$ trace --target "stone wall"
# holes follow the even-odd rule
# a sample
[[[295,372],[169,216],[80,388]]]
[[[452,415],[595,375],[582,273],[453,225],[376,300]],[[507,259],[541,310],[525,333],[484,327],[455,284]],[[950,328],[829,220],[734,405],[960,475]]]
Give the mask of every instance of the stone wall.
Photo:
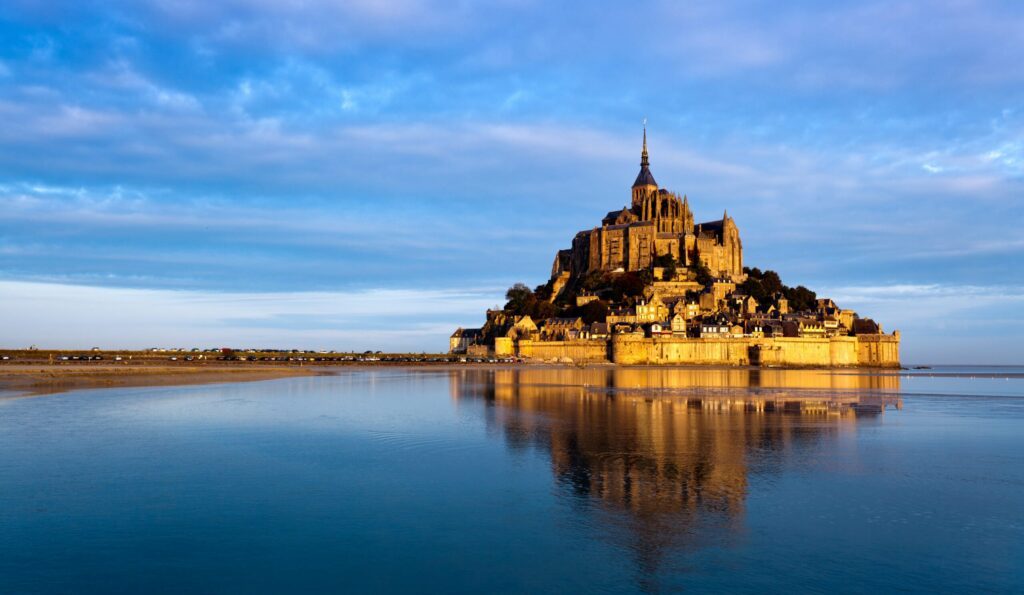
[[[764,366],[858,366],[857,337],[809,338],[786,337],[784,338],[758,339],[751,340],[752,359],[758,364]]]
[[[563,360],[568,359],[574,362],[608,362],[608,342],[604,340],[548,341],[542,341],[520,340],[518,344],[518,356],[540,360]]]
[[[509,357],[514,355],[514,350],[513,339],[509,337],[495,337],[494,355],[497,357]]]
[[[858,335],[858,360],[862,366],[899,367],[899,353],[900,335],[898,331],[888,335]]]
[[[614,335],[610,342],[610,360],[619,364],[669,364],[791,366],[814,366],[843,367],[848,366],[899,367],[899,333],[892,335],[875,335],[852,337],[814,338],[721,338],[693,339],[670,337],[645,338],[635,335]]]
[[[552,341],[518,341],[517,355],[537,360],[571,360],[575,362],[611,362],[628,365],[653,364],[671,364],[782,367],[842,367],[853,366],[876,367],[899,367],[899,333],[892,335],[862,335],[855,337],[811,338],[717,338],[697,339],[670,337],[647,338],[630,334],[614,335],[609,342],[602,340]]]
[[[621,364],[661,364],[682,363],[700,365],[750,365],[749,350],[749,341],[742,339],[688,339],[667,337],[645,338],[639,335],[614,335],[611,341],[611,358],[613,362]]]

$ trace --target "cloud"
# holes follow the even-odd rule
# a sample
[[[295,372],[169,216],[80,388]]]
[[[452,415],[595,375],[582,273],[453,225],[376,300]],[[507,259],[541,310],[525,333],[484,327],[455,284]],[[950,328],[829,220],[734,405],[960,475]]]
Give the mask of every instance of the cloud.
[[[229,0],[213,3],[196,0],[161,0],[145,5],[129,2],[119,2],[119,9],[138,19],[179,35],[191,37],[214,52],[233,51],[265,52],[270,49],[321,54],[332,51],[350,51],[364,44],[392,43],[413,44],[426,37],[436,42],[455,31],[465,31],[473,21],[483,19],[482,10],[469,3],[445,3],[432,0],[347,0],[343,2],[332,0],[304,0],[300,2],[285,2],[262,0]]]
[[[387,289],[352,292],[300,292],[258,293],[152,290],[94,287],[75,285],[0,281],[0,297],[6,306],[0,313],[0,324],[4,329],[5,347],[22,347],[32,344],[49,347],[86,348],[98,345],[106,348],[187,347],[265,347],[350,350],[381,349],[396,351],[446,351],[448,335],[459,325],[479,324],[483,311],[501,297],[501,291]]]
[[[180,110],[198,110],[201,106],[199,100],[191,94],[156,84],[151,80],[139,73],[131,63],[124,59],[117,59],[108,64],[103,70],[87,73],[83,78],[94,86],[102,88],[108,88],[117,93],[130,93],[147,101],[156,107],[173,111]]]
[[[505,226],[488,226],[492,214],[471,208],[436,209],[412,199],[406,201],[340,200],[336,197],[254,198],[244,202],[230,196],[183,193],[165,188],[59,186],[17,183],[4,185],[0,197],[6,206],[0,215],[0,279],[45,281],[123,287],[279,291],[289,289],[347,289],[373,287],[414,286],[429,289],[484,283],[507,287],[517,281],[540,283],[553,253],[567,236],[556,229],[565,222],[525,224],[531,213],[509,211]]]
[[[408,288],[321,292],[220,292],[116,288],[53,283],[0,281],[0,298],[6,306],[0,313],[0,324],[5,330],[5,347],[21,347],[33,344],[49,347],[86,348],[96,345],[107,348],[252,346],[345,350],[444,351],[453,328],[480,325],[485,308],[500,305],[502,292],[497,287],[449,290],[429,290]],[[1024,326],[1024,320],[1017,314],[1024,305],[1024,286],[965,286],[930,284],[819,287],[819,295],[832,297],[843,307],[852,308],[883,323],[887,331],[901,329],[905,363],[963,363],[1024,364],[1013,346]]]
[[[835,2],[810,8],[802,3],[781,4],[763,1],[659,3],[648,33],[663,53],[689,72],[709,77],[747,76],[777,84],[780,78],[800,88],[849,88],[890,91],[920,84],[931,86],[936,84],[1003,85],[1024,82],[1024,72],[1012,57],[1024,49],[1024,42],[1016,33],[1024,23],[1024,14],[1014,2],[948,0],[930,3],[908,2]],[[1005,44],[984,43],[991,39],[1005,40]]]
[[[903,363],[1024,365],[1024,361],[1016,344],[1017,339],[1024,330],[1024,318],[1020,315],[1024,302],[1024,285],[991,285],[911,284],[818,287],[820,297],[832,297],[841,307],[855,309],[861,316],[870,317],[882,323],[886,331],[900,330],[902,339],[901,351]]]

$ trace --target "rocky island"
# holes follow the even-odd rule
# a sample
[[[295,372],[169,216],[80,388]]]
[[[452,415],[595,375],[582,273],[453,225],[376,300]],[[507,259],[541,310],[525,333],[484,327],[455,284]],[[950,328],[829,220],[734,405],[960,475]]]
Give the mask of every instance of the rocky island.
[[[645,129],[640,170],[632,186],[630,204],[608,213],[597,227],[577,233],[569,248],[556,253],[549,281],[533,289],[518,283],[507,291],[505,308],[488,311],[482,328],[458,328],[450,338],[450,352],[478,356],[515,357],[558,362],[611,362],[621,364],[687,364],[714,365],[899,367],[900,334],[885,334],[881,325],[802,286],[787,287],[775,271],[745,267],[739,228],[725,210],[720,219],[696,223],[687,198],[659,187],[650,169]]]

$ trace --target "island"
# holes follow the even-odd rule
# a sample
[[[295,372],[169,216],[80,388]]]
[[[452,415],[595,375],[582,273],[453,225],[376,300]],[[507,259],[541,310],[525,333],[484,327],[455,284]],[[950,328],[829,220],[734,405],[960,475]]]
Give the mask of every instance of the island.
[[[787,287],[775,271],[744,266],[739,227],[726,210],[718,220],[696,223],[687,198],[658,186],[650,169],[645,127],[639,172],[632,186],[630,204],[607,213],[598,226],[576,233],[569,248],[557,252],[548,282],[533,289],[519,282],[508,290],[504,308],[486,311],[486,322],[479,328],[457,328],[450,338],[450,353],[479,357],[512,357],[560,363],[605,362],[620,364],[683,364],[706,365],[899,367],[900,332],[885,333],[881,325],[802,286]]]

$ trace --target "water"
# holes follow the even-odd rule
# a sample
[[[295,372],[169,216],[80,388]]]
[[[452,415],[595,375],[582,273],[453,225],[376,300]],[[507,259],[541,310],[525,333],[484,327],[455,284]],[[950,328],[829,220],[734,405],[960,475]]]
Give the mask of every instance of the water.
[[[910,374],[755,370],[601,369],[378,369],[340,370],[337,376],[189,387],[95,390],[0,400],[0,592],[524,592],[1024,592],[1024,369],[985,368],[914,371]]]

